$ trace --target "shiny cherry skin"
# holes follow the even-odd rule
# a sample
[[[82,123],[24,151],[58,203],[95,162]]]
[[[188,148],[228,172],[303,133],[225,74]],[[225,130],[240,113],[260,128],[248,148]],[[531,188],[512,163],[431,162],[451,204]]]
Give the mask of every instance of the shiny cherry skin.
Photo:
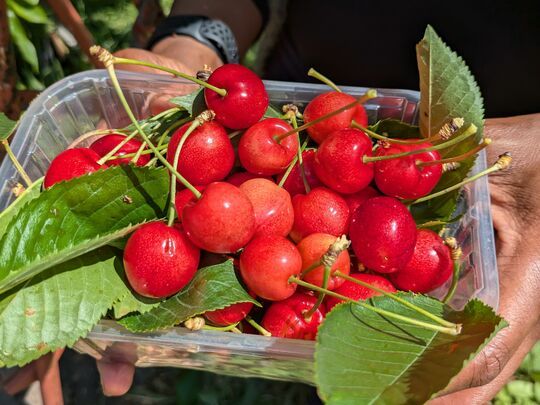
[[[248,171],[254,174],[268,176],[281,173],[285,170],[294,158],[298,149],[298,140],[296,135],[292,135],[283,139],[278,142],[275,137],[285,133],[292,129],[288,123],[278,118],[268,118],[257,123],[250,127],[241,137],[238,147],[238,156],[243,167]]]
[[[101,137],[92,143],[89,148],[93,150],[101,157],[105,156],[126,138],[126,135],[116,134],[109,134]],[[124,145],[119,149],[115,155],[121,156],[124,155],[137,153],[143,143],[138,140],[132,138]],[[108,165],[129,164],[133,158],[129,157],[127,158],[118,158],[106,161]],[[149,162],[151,157],[148,153],[140,156],[136,163],[137,166],[143,166]]]
[[[182,222],[181,221],[181,217],[184,207],[189,203],[193,204],[198,200],[193,193],[189,189],[185,188],[185,189],[178,191],[175,196],[175,209],[178,217],[178,221]],[[200,193],[207,187],[205,186],[194,186]]]
[[[182,211],[182,222],[186,233],[192,242],[202,249],[215,253],[233,253],[245,246],[251,239],[255,231],[255,218],[252,204],[247,196],[238,188],[226,182],[215,182],[206,186],[200,199],[196,201],[189,201]]]
[[[336,131],[330,134],[320,145],[316,153],[314,163],[314,169],[317,176],[326,186],[340,193],[349,194],[358,192],[370,184],[373,178],[373,163],[363,163],[362,156],[371,156],[372,143],[368,136],[363,132],[357,129],[350,128]]]
[[[412,256],[416,242],[416,226],[413,218],[405,205],[398,200],[391,197],[382,196],[368,199],[354,212],[350,225],[349,234],[353,249],[360,262],[369,269],[382,273],[390,273],[403,269]]]
[[[290,237],[296,242],[313,233],[326,233],[335,236],[339,236],[346,233],[349,225],[349,209],[344,199],[339,195],[331,190],[324,187],[319,187],[312,190],[307,195],[298,194],[292,198],[294,213],[294,222]]]
[[[374,296],[382,295],[382,294],[364,286],[362,286],[351,281],[346,280],[342,285],[334,291],[339,294],[355,300],[365,300]],[[383,290],[391,293],[397,291],[393,284],[388,280],[382,276],[378,275],[362,273],[351,274],[351,277],[370,284]],[[338,304],[344,302],[343,300],[334,297],[326,296],[324,301],[328,312],[329,312]]]
[[[65,181],[94,172],[102,168],[106,168],[107,164],[101,165],[97,163],[100,157],[96,152],[88,148],[74,148],[72,149],[68,149],[62,152],[53,159],[45,175],[43,183],[45,188],[48,188],[61,181]]]
[[[396,272],[389,275],[390,279],[398,289],[421,293],[426,293],[441,286],[452,276],[453,264],[449,247],[445,245],[443,239],[436,233],[428,229],[418,229],[417,234],[416,243],[412,257],[405,267]]]
[[[238,187],[245,182],[252,179],[259,178],[263,178],[268,180],[273,181],[272,177],[268,176],[257,175],[246,171],[242,171],[234,173],[227,177],[225,181]]]
[[[294,213],[291,198],[288,192],[273,182],[262,178],[255,178],[247,181],[240,185],[240,190],[244,192],[251,202],[254,209],[256,228],[254,236],[265,235],[272,235],[287,236],[291,230],[294,220]]]
[[[438,151],[430,151],[405,157],[375,162],[374,165],[375,170],[374,177],[377,186],[385,195],[403,199],[416,199],[429,194],[438,183],[442,175],[442,165],[438,164],[426,166],[418,166],[416,162],[421,161],[426,162],[440,160],[441,157]],[[417,149],[427,148],[433,146],[429,143],[422,143],[413,145],[397,144],[391,144],[386,147],[379,147],[376,153],[377,156],[386,156],[406,152]]]
[[[208,79],[207,83],[222,89],[226,90],[227,94],[222,96],[212,90],[205,88],[204,95],[208,108],[214,111],[216,115],[215,119],[224,126],[231,129],[244,129],[250,127],[261,119],[268,108],[269,102],[269,98],[262,80],[251,70],[239,64],[225,64],[215,70]]]
[[[334,116],[320,122],[308,128],[307,131],[310,137],[316,142],[320,144],[334,131],[350,127],[353,119],[363,126],[367,126],[367,115],[365,109],[361,104],[355,107],[344,111]],[[304,122],[307,123],[327,114],[355,101],[355,97],[341,92],[332,91],[318,95],[309,102],[304,111]]]
[[[294,295],[282,301],[274,302],[269,306],[262,319],[261,325],[275,337],[310,340],[315,340],[318,328],[324,319],[326,312],[324,305],[320,305],[310,318],[306,319],[305,315],[315,304],[317,299],[314,295],[303,292],[296,292]]]
[[[187,138],[180,152],[177,168],[178,172],[186,178],[191,184],[204,185],[225,179],[233,167],[235,159],[234,149],[223,126],[214,121],[210,121],[195,129]],[[186,123],[173,134],[169,143],[167,150],[167,160],[172,166],[174,162],[175,153],[183,135],[192,123]]]
[[[336,237],[332,235],[321,233],[314,233],[301,240],[297,245],[297,247],[302,257],[302,271],[306,270],[314,264],[320,261],[322,257],[328,250],[331,245],[336,241]],[[334,272],[338,270],[347,275],[350,273],[350,259],[347,249],[339,254],[331,268],[327,286],[327,290],[334,290],[346,281],[342,278],[333,276]],[[324,275],[324,266],[320,265],[312,270],[303,277],[303,281],[322,287]]]
[[[368,185],[367,187],[358,192],[351,194],[346,194],[342,195],[349,207],[351,217],[356,209],[365,201],[370,198],[376,197],[381,195],[376,189]]]
[[[301,170],[298,161],[293,167],[287,178],[283,184],[283,188],[289,192],[292,197],[298,194],[306,194],[306,191],[302,176]],[[302,152],[303,165],[305,177],[310,188],[311,189],[322,186],[324,185],[315,175],[314,169],[315,149],[310,149]],[[284,173],[277,176],[277,183],[280,183],[284,175]]]
[[[124,250],[123,259],[126,276],[133,289],[142,296],[154,298],[163,298],[175,294],[191,281],[197,270],[200,256],[200,250],[192,244],[179,226],[168,227],[164,222],[151,222],[141,226],[130,236]]]
[[[253,307],[254,304],[251,302],[238,302],[240,303],[233,304],[224,308],[212,311],[208,311],[204,313],[204,317],[217,326],[226,326],[234,324],[239,322],[246,318],[249,313]],[[256,296],[253,292],[249,294],[254,298],[256,298]]]
[[[295,245],[282,236],[272,235],[254,237],[240,254],[240,271],[242,278],[248,289],[260,297],[267,300],[276,301],[282,300],[288,298],[295,292],[297,285],[288,281],[291,276],[296,276],[300,273],[302,265],[302,259]]]

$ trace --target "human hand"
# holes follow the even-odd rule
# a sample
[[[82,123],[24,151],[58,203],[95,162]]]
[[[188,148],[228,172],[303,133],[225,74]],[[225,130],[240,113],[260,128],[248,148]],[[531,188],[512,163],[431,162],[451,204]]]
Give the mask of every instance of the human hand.
[[[540,155],[537,143],[540,139],[540,114],[486,120],[486,135],[494,140],[488,150],[488,162],[495,162],[499,154],[509,151],[513,158],[512,166],[508,170],[499,172],[489,177],[493,220],[496,236],[500,285],[500,313],[510,325],[498,333],[492,340],[447,387],[441,396],[429,403],[438,405],[460,403],[475,404],[486,403],[495,396],[517,369],[525,356],[540,337]]]

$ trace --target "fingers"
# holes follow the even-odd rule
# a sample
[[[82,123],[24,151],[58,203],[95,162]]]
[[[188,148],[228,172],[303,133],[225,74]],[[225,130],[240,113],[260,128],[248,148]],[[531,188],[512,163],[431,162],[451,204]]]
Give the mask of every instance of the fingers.
[[[113,55],[117,57],[140,60],[156,64],[180,71],[191,75],[195,74],[196,70],[189,69],[186,65],[178,60],[141,49],[128,48],[118,51]],[[167,73],[153,68],[137,65],[115,64],[115,68],[131,71],[158,74],[169,74]]]
[[[9,378],[7,382],[3,384],[3,388],[5,392],[9,395],[13,396],[26,389],[35,381],[37,380],[37,375],[36,371],[34,367],[34,363],[30,363],[23,367],[19,370],[13,376]]]
[[[43,403],[45,405],[63,405],[63,397],[59,366],[58,362],[64,350],[62,349],[36,360],[35,365],[38,378],[40,382],[40,386]]]
[[[97,360],[97,367],[99,372],[104,395],[109,396],[117,396],[124,395],[131,387],[135,370],[134,366],[132,364],[124,362],[111,362],[103,360]]]

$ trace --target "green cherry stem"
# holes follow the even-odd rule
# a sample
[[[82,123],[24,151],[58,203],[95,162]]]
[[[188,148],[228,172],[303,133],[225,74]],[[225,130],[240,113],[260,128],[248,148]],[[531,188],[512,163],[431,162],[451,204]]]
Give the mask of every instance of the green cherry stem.
[[[495,164],[487,169],[456,184],[445,189],[429,195],[425,196],[413,201],[402,201],[406,204],[411,205],[420,203],[435,198],[453,191],[460,188],[465,185],[469,183],[473,182],[482,177],[498,171],[507,169],[511,163],[512,158],[508,152],[504,154],[499,156],[499,158]]]
[[[311,189],[306,177],[304,165],[303,160],[303,152],[307,145],[308,137],[302,146],[300,146],[300,136],[297,132],[297,136],[299,147],[297,153],[298,163],[302,180],[306,194],[310,192]],[[291,121],[294,129],[298,128],[298,124],[297,122],[296,115],[291,115]]]
[[[432,146],[431,147],[418,149],[396,154],[379,156],[375,156],[371,157],[366,155],[362,157],[364,163],[368,163],[373,162],[394,159],[409,156],[431,151],[444,149],[459,143],[473,135],[477,133],[477,128],[473,123],[461,134],[443,143]]]
[[[272,336],[270,332],[264,328],[259,324],[252,318],[249,316],[248,316],[245,318],[247,322],[261,334],[261,335],[269,337]]]
[[[417,161],[416,164],[419,167],[432,166],[432,165],[452,163],[455,162],[459,162],[467,158],[476,154],[491,144],[492,140],[489,138],[484,138],[482,142],[475,147],[464,153],[460,155],[443,159],[432,161]]]
[[[150,148],[161,163],[170,171],[174,174],[179,181],[195,195],[198,200],[201,196],[201,193],[195,188],[180,174],[176,170],[164,157],[148,137],[135,117],[124,95],[117,78],[112,61],[113,56],[106,50],[97,46],[97,53],[92,51],[96,47],[92,47],[91,50],[92,53],[98,55],[99,59],[104,65],[109,75],[114,88],[128,116],[144,141]]]
[[[377,91],[373,89],[370,89],[363,95],[354,101],[344,106],[329,113],[319,117],[297,128],[293,128],[293,129],[283,134],[273,137],[278,143],[285,138],[289,136],[304,130],[318,123],[349,109],[354,108],[357,104],[362,104],[370,99],[377,97]]]
[[[446,327],[421,321],[402,315],[391,312],[362,302],[356,301],[350,298],[334,292],[324,289],[313,284],[308,283],[296,277],[292,276],[288,279],[289,283],[294,283],[311,290],[318,292],[323,292],[328,295],[342,300],[351,303],[358,305],[386,317],[395,319],[427,329],[452,335],[459,335],[461,331],[461,324],[452,324],[452,327]]]
[[[201,328],[204,330],[224,331],[223,332],[229,331],[233,331],[234,329],[238,330],[236,325],[240,324],[238,322],[233,324],[221,327],[214,326],[206,324]]]
[[[13,152],[11,148],[7,139],[3,139],[1,142],[5,149],[7,154],[15,167],[28,187],[32,186],[33,183],[31,179],[28,175],[25,170],[16,157]]]
[[[351,124],[351,127],[358,129],[366,133],[369,137],[386,142],[391,143],[411,145],[424,143],[429,142],[431,138],[422,139],[413,141],[404,139],[392,138],[378,134],[375,132],[359,124],[353,120]]]
[[[390,293],[371,284],[364,282],[353,277],[347,275],[338,270],[339,271],[334,272],[334,276],[342,278],[346,280],[368,288],[388,297],[393,300],[417,312],[438,323],[443,326],[450,327],[454,327],[455,324],[445,320],[414,304],[392,293]]]
[[[327,85],[336,91],[341,93],[342,91],[336,84],[327,77],[322,74],[314,69],[315,68],[310,68],[307,74],[307,75],[316,79]]]
[[[306,320],[310,319],[317,309],[319,308],[323,301],[325,296],[327,294],[323,292],[319,292],[318,298],[316,302],[312,308],[303,315]],[[325,265],[324,270],[323,276],[322,287],[323,290],[327,290],[328,284],[329,279],[331,270],[331,266]]]
[[[451,256],[453,263],[453,268],[452,281],[448,291],[442,302],[446,304],[451,301],[457,289],[457,284],[458,284],[461,266],[462,249],[460,247],[457,243],[456,239],[452,237],[448,237],[445,241],[448,246],[451,250]]]
[[[295,165],[298,161],[298,154],[291,162],[288,167],[283,176],[283,177],[278,184],[279,187],[283,188],[283,186],[290,174]],[[307,146],[308,142],[307,138],[300,148],[301,152],[300,153],[304,151]]]

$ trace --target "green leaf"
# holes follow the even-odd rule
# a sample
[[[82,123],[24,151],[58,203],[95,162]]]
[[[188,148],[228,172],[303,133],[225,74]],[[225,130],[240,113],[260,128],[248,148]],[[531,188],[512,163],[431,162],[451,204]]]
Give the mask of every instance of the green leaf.
[[[424,38],[416,46],[421,95],[419,108],[420,130],[424,137],[428,137],[437,133],[443,125],[453,118],[462,117],[465,121],[465,127],[472,123],[478,128],[477,134],[456,146],[442,151],[442,157],[457,156],[469,150],[479,143],[483,133],[484,119],[483,100],[478,86],[473,76],[464,61],[444,43],[431,26],[427,26]],[[411,207],[413,215],[418,220],[425,221],[436,218],[450,218],[456,206],[459,190]],[[444,189],[459,182],[465,178],[474,164],[475,156],[462,161],[459,169],[444,173],[434,192]]]
[[[17,126],[18,122],[10,119],[2,112],[0,112],[0,140],[7,140],[13,132]]]
[[[112,306],[112,304],[126,293],[127,289],[120,275],[121,268],[113,250],[108,246],[75,258],[38,275],[22,288],[3,295],[0,300],[0,367],[20,366],[56,349],[71,345],[86,334]]]
[[[263,117],[264,118],[282,118],[283,114],[282,114],[276,109],[271,105],[269,105]]]
[[[19,52],[22,59],[29,64],[35,74],[39,72],[39,65],[37,53],[35,46],[28,37],[27,33],[18,17],[10,10],[8,10],[8,18],[10,34],[16,47]]]
[[[154,169],[120,165],[54,185],[24,206],[15,216],[0,241],[0,292],[4,292],[42,271],[87,252],[128,234],[139,224],[163,217],[168,198],[169,177],[166,169]]]
[[[439,316],[445,315],[447,320],[464,325],[461,334],[453,336],[429,330],[400,321],[391,320],[354,304],[341,304],[329,313],[318,332],[315,356],[315,378],[321,398],[328,404],[348,404],[371,403],[390,404],[423,403],[445,387],[462,368],[465,362],[471,359],[506,323],[489,307],[477,300],[469,302],[463,311],[453,311],[438,301],[425,296],[402,293],[403,298]],[[386,297],[375,297],[372,301],[375,306],[416,319],[427,321],[424,317]]]
[[[239,302],[251,302],[256,303],[242,287],[237,280],[232,262],[228,260],[223,263],[199,269],[190,284],[177,294],[164,301],[157,307],[144,314],[138,315],[129,315],[118,322],[132,332],[145,332],[168,328],[178,324],[194,316],[213,310],[220,309]]]
[[[159,300],[143,297],[137,294],[130,289],[129,290],[122,299],[115,303],[113,307],[114,315],[114,319],[119,319],[125,316],[130,313],[137,312],[141,314],[145,313],[156,307],[160,304]]]
[[[0,214],[0,235],[4,234],[9,224],[12,219],[26,203],[27,203],[40,195],[41,187],[43,181],[43,177],[34,182],[30,187],[26,188],[24,192],[3,211]]]
[[[7,4],[8,8],[12,10],[17,16],[31,23],[38,24],[47,24],[49,21],[48,17],[45,11],[42,7],[38,5],[30,6],[25,4],[21,4],[15,0],[7,0]]]
[[[204,97],[203,88],[201,87],[193,92],[189,94],[175,97],[169,100],[172,103],[176,105],[185,109],[191,116],[195,116],[199,114],[206,109],[206,105]]]
[[[421,138],[420,132],[418,126],[409,124],[398,120],[392,119],[385,119],[379,121],[368,128],[380,135],[386,136],[388,137],[401,139],[414,138]]]

